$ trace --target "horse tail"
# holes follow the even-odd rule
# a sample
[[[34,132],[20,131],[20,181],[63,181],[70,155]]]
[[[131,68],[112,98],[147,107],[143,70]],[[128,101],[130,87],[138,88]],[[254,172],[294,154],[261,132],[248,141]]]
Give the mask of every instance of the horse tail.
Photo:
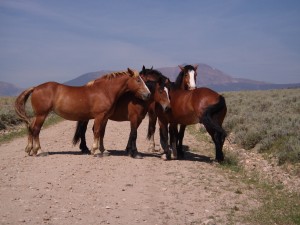
[[[78,143],[82,136],[83,135],[85,134],[88,122],[89,121],[78,121],[76,124],[76,128],[74,136],[72,142],[74,146]]]
[[[219,97],[219,101],[215,104],[210,106],[206,109],[203,117],[201,122],[206,126],[204,127],[209,127],[213,129],[219,133],[222,134],[222,138],[223,136],[224,140],[227,135],[225,131],[222,127],[221,124],[219,124],[212,119],[213,115],[227,109],[226,106],[225,98],[221,95]]]
[[[15,110],[18,116],[26,123],[27,127],[28,129],[30,125],[30,118],[27,116],[25,108],[26,103],[29,97],[33,91],[34,91],[35,87],[32,87],[27,89],[20,94],[15,101]]]

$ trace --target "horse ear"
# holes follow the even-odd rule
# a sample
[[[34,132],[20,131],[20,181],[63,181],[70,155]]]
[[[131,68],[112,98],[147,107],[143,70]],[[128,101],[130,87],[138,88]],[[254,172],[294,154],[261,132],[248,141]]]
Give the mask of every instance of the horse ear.
[[[153,70],[153,66],[152,65],[151,70]]]
[[[129,76],[134,76],[135,75],[134,71],[129,68],[127,69],[129,74],[131,75]]]
[[[195,71],[197,71],[198,67],[198,65],[194,65]]]
[[[142,71],[145,72],[145,66],[143,64]]]
[[[179,65],[178,66],[181,70],[182,72],[184,69],[185,68]]]

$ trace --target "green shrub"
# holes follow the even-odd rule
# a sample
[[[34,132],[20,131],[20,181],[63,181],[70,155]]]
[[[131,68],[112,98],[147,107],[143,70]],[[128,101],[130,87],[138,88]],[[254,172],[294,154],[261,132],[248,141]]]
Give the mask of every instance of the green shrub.
[[[251,149],[255,147],[261,152],[269,153],[278,157],[280,164],[287,162],[295,163],[300,162],[298,155],[300,155],[300,98],[300,89],[287,89],[283,90],[257,91],[229,92],[224,94],[227,103],[228,111],[224,123],[225,130],[229,133],[234,133],[234,142],[240,145],[246,149]]]

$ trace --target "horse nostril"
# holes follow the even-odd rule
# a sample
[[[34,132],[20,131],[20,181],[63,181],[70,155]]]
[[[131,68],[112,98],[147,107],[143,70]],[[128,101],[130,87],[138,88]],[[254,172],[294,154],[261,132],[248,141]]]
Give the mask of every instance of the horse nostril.
[[[170,106],[166,106],[165,108],[165,112],[166,112],[170,111],[171,107]]]
[[[150,99],[150,95],[152,94],[148,93],[145,95],[145,99],[148,100]]]

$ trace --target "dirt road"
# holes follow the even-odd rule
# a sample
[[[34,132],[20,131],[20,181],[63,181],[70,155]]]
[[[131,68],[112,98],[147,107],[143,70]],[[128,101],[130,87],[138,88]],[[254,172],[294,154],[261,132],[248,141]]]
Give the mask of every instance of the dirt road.
[[[123,122],[119,123],[110,121],[107,126],[105,138],[105,147],[110,152],[110,156],[99,158],[80,154],[77,146],[73,147],[71,141],[75,127],[75,123],[70,121],[64,121],[41,131],[41,143],[43,150],[49,151],[50,155],[46,157],[27,157],[24,151],[27,141],[26,137],[16,139],[11,142],[0,145],[1,154],[0,159],[0,224],[149,224],[153,225],[158,224],[245,224],[240,218],[253,208],[258,207],[259,203],[255,198],[256,194],[254,189],[247,187],[229,172],[223,170],[209,160],[208,156],[214,156],[214,152],[202,152],[202,148],[207,150],[207,143],[199,143],[187,133],[183,143],[197,152],[189,151],[186,160],[161,161],[159,154],[147,152],[146,127],[148,121],[147,117],[139,127],[137,147],[144,154],[144,159],[133,159],[125,155],[124,151],[129,133],[129,122]],[[88,127],[87,138],[89,147],[92,143],[92,130]],[[158,144],[158,134],[155,140]]]

